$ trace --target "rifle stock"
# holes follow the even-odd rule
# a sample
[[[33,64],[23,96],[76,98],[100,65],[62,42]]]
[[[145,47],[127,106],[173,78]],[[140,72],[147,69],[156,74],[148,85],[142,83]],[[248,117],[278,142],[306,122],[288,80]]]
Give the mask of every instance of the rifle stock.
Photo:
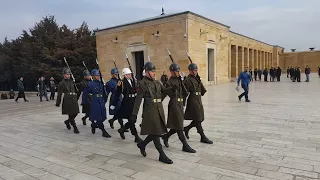
[[[64,60],[67,66],[71,73],[71,77],[73,81],[74,85],[76,91],[78,92],[78,89],[75,83],[75,79],[70,67],[69,66],[69,65],[65,57],[64,56]]]
[[[131,70],[131,74],[133,81],[133,88],[136,89],[136,84],[134,75],[131,65],[129,61],[129,59],[127,55],[128,54],[124,54],[126,55],[126,59],[129,66],[130,72]]]

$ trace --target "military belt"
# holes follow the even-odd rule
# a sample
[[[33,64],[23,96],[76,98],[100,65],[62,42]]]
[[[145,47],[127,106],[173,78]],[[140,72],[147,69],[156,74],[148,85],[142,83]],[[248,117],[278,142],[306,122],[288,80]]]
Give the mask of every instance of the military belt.
[[[183,98],[177,98],[178,103],[179,102],[183,102]]]
[[[129,94],[128,96],[131,98],[138,96],[137,95],[137,93],[133,94]]]
[[[153,103],[158,103],[163,101],[160,99],[153,99]]]
[[[69,93],[67,94],[69,95],[77,95],[77,93],[71,92]]]
[[[103,94],[94,94],[96,95],[92,95],[98,98],[102,98],[103,96]]]
[[[201,92],[195,92],[195,95],[201,95]]]

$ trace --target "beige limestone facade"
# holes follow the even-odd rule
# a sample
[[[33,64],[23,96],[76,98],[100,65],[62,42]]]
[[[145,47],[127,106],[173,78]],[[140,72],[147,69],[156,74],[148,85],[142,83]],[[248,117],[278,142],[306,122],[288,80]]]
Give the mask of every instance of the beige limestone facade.
[[[279,65],[279,53],[283,51],[283,48],[265,43],[231,31],[229,26],[214,21],[189,11],[180,13],[163,15],[148,19],[96,31],[97,54],[102,70],[104,77],[108,77],[110,69],[114,67],[113,59],[115,59],[119,70],[128,66],[125,58],[127,54],[133,70],[139,79],[141,76],[143,64],[147,62],[149,58],[155,65],[157,69],[157,77],[159,78],[164,70],[167,72],[171,61],[168,55],[167,49],[170,49],[174,61],[180,65],[182,73],[188,74],[187,66],[190,63],[185,52],[188,51],[194,63],[198,64],[199,73],[203,81],[210,84],[217,84],[229,82],[232,78],[236,78],[246,67],[253,69],[258,68],[262,69]]]
[[[317,72],[320,65],[320,50],[316,50],[318,51],[309,51],[293,52],[289,52],[281,53],[279,56],[279,64],[282,69],[286,69],[287,67],[296,66],[301,67],[299,68],[303,69],[308,65],[310,68],[312,72]]]

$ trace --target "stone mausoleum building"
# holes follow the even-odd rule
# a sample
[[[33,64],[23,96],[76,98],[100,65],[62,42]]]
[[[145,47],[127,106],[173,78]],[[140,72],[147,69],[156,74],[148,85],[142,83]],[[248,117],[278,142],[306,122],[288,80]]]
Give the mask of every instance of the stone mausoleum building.
[[[158,16],[143,20],[98,30],[96,31],[97,55],[101,65],[103,74],[108,77],[110,69],[114,67],[113,57],[116,61],[118,68],[128,67],[125,57],[125,53],[127,54],[133,69],[139,80],[141,77],[144,63],[148,61],[148,55],[152,62],[156,65],[158,80],[163,71],[167,71],[171,62],[166,49],[169,48],[173,58],[181,67],[181,71],[188,75],[187,67],[189,62],[185,52],[188,51],[192,59],[198,66],[200,76],[205,83],[213,84],[217,84],[229,82],[232,78],[236,78],[246,67],[263,69],[279,65],[279,54],[283,52],[285,48],[268,44],[240,34],[230,31],[230,26],[218,22],[189,11],[172,14],[162,14]]]
[[[293,49],[294,52],[285,52],[280,54],[279,66],[283,69],[285,69],[292,66],[296,66],[301,68],[303,72],[305,71],[303,71],[307,64],[309,66],[312,72],[317,72],[320,65],[320,51],[318,50],[313,50],[313,48],[310,48],[310,51],[301,51],[297,52]]]

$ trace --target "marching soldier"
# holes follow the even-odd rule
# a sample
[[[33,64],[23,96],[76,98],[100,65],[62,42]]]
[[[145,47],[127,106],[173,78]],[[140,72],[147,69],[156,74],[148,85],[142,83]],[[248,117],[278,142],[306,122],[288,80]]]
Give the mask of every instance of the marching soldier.
[[[142,141],[137,132],[135,125],[136,121],[133,121],[130,119],[134,105],[137,94],[136,90],[133,85],[134,81],[131,70],[128,68],[124,68],[122,71],[122,74],[124,77],[121,82],[120,80],[117,85],[117,90],[116,94],[118,100],[120,96],[122,93],[123,97],[120,108],[116,113],[116,117],[126,119],[128,119],[128,122],[121,128],[118,131],[122,139],[126,139],[125,138],[124,132],[128,129],[130,129],[132,135],[136,137],[134,141],[138,143]]]
[[[189,73],[190,73],[185,80],[185,86],[187,89],[189,93],[188,99],[187,100],[187,104],[184,116],[185,121],[186,120],[191,120],[193,121],[189,125],[184,128],[185,135],[189,140],[189,130],[194,127],[198,128],[197,129],[197,132],[200,134],[202,143],[212,144],[213,142],[206,137],[204,133],[204,131],[201,124],[203,122],[204,118],[204,111],[201,98],[206,92],[206,90],[203,85],[198,74],[198,69],[196,63],[192,63],[188,65]]]
[[[167,82],[167,87],[177,87],[176,91],[170,95],[170,99],[168,107],[168,113],[167,126],[170,130],[168,133],[163,136],[162,136],[164,143],[166,147],[169,147],[168,140],[170,136],[176,133],[177,133],[179,138],[183,145],[182,150],[183,151],[191,153],[195,153],[196,151],[189,146],[183,133],[183,128],[184,130],[183,124],[184,120],[183,97],[187,96],[187,90],[183,84],[179,73],[180,69],[179,65],[175,63],[172,63],[169,69],[171,73],[171,77],[170,78]]]
[[[111,75],[112,77],[106,84],[107,91],[108,95],[110,92],[112,93],[110,98],[109,109],[109,114],[114,116],[113,117],[113,118],[108,121],[110,123],[110,127],[113,129],[114,129],[114,125],[113,125],[115,120],[119,120],[118,121],[122,129],[123,125],[123,121],[122,118],[117,117],[116,114],[116,113],[119,109],[122,101],[122,97],[119,97],[119,99],[117,99],[116,94],[117,85],[119,81],[118,76],[118,72],[117,68],[113,68],[111,71]]]
[[[155,72],[156,68],[151,62],[147,62],[144,67],[146,74],[140,82],[139,84],[138,93],[134,106],[131,118],[132,121],[136,121],[138,112],[143,98],[144,98],[143,111],[143,115],[141,127],[141,135],[148,135],[145,140],[137,144],[138,148],[139,148],[141,153],[144,157],[147,156],[145,150],[146,146],[149,142],[153,141],[155,146],[159,153],[159,161],[164,162],[162,163],[173,164],[172,160],[167,157],[162,148],[160,141],[160,137],[167,132],[165,120],[165,116],[163,107],[162,102],[164,95],[162,94],[172,94],[177,89],[175,86],[171,88],[166,88],[162,85],[160,81],[155,80]]]
[[[64,115],[68,115],[68,120],[64,121],[65,124],[68,130],[72,129],[71,128],[70,124],[72,125],[74,129],[74,133],[78,134],[79,132],[75,122],[75,117],[78,115],[79,111],[79,107],[77,99],[77,94],[74,82],[70,79],[71,71],[70,69],[64,67],[63,72],[64,78],[59,84],[58,89],[58,93],[56,102],[56,106],[59,107],[61,103],[61,97],[63,93],[64,95],[62,105],[62,114]]]
[[[82,104],[81,102],[82,108],[82,113],[86,114],[84,115],[86,116],[82,117],[83,125],[86,125],[86,120],[90,115],[90,100],[87,98],[90,98],[87,93],[82,93]],[[88,70],[84,70],[83,72],[84,80],[79,83],[78,86],[79,91],[78,94],[78,100],[79,98],[82,92],[83,92],[86,87],[87,89],[88,84],[91,80],[91,76],[89,71]]]
[[[93,69],[91,73],[93,80],[92,82],[89,82],[88,87],[84,90],[84,94],[88,93],[91,97],[90,116],[89,118],[92,123],[91,126],[93,135],[94,133],[95,135],[95,129],[98,127],[102,132],[102,136],[108,138],[112,137],[106,132],[103,122],[106,120],[106,108],[105,106],[107,99],[106,95],[104,91],[104,86],[101,81],[100,74],[99,70],[95,69]],[[86,100],[88,99],[85,99],[85,103],[87,103]]]

